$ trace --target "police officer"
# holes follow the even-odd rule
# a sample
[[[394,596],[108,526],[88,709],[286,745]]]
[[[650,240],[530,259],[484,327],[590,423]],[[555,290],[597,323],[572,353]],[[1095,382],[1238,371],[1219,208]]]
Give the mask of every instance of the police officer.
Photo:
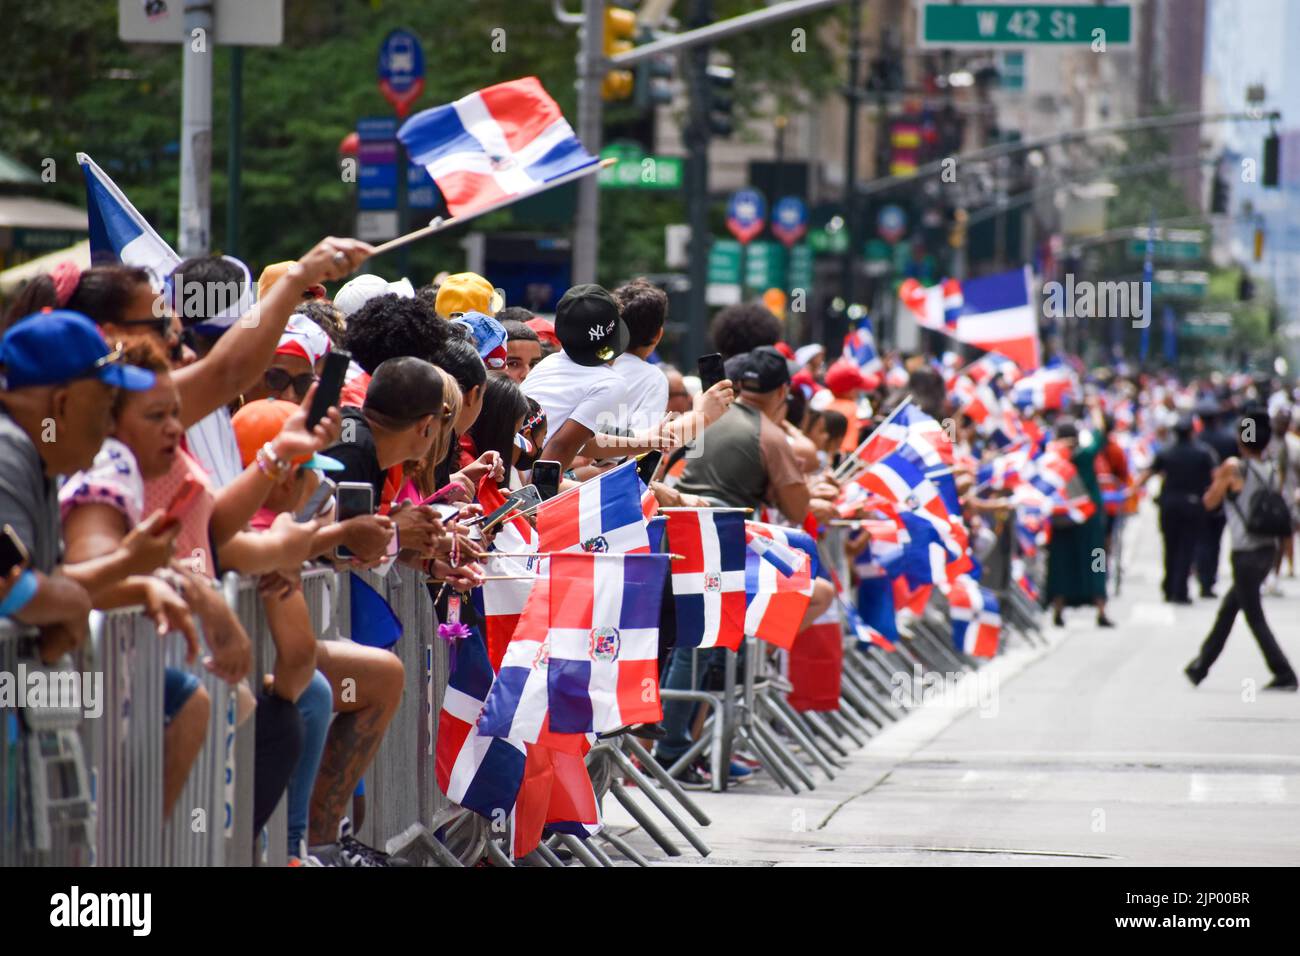
[[[1217,463],[1215,454],[1209,447],[1194,438],[1191,417],[1183,416],[1177,422],[1174,429],[1175,441],[1158,452],[1151,466],[1139,479],[1143,484],[1154,474],[1163,475],[1163,486],[1158,500],[1161,532],[1164,541],[1165,569],[1163,588],[1165,601],[1176,604],[1190,604],[1188,585],[1196,543],[1203,533],[1206,515],[1201,498],[1210,484]]]
[[[1205,598],[1216,598],[1215,588],[1220,560],[1221,545],[1226,521],[1224,509],[1221,505],[1207,512],[1195,545],[1195,565],[1201,596]],[[1213,402],[1197,410],[1206,427],[1201,440],[1215,452],[1216,466],[1237,455],[1236,436],[1232,428],[1230,415],[1225,413],[1225,409]]]

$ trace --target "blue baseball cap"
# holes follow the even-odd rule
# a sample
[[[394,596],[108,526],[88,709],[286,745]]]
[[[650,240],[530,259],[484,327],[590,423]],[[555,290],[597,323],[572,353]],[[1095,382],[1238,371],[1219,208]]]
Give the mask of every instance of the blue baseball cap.
[[[492,369],[504,368],[506,363],[505,345],[507,340],[507,334],[504,327],[497,319],[480,312],[467,312],[451,320],[452,324],[464,324],[470,331],[480,356],[488,367]]]
[[[21,319],[0,338],[0,380],[5,391],[34,387],[64,384],[81,378],[95,378],[109,385],[135,391],[151,389],[155,382],[154,372],[122,363],[122,348],[110,350],[96,324],[86,316],[72,310],[42,310]]]

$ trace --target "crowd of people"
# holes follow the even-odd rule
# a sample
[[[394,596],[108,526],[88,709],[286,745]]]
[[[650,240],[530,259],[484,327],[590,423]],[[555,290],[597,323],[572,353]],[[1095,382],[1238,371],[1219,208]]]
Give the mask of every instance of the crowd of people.
[[[254,833],[286,799],[290,853],[297,862],[334,866],[386,866],[398,863],[354,837],[354,797],[397,709],[405,679],[400,659],[381,647],[317,639],[298,576],[312,563],[379,570],[398,560],[426,574],[439,618],[478,623],[470,593],[483,586],[492,534],[476,528],[485,481],[508,493],[529,484],[537,461],[558,463],[561,489],[596,478],[632,456],[662,453],[647,489],[655,508],[748,508],[755,520],[802,531],[815,541],[842,527],[852,581],[824,572],[810,586],[800,631],[854,595],[841,610],[863,640],[896,641],[898,620],[941,595],[956,609],[969,579],[993,594],[1017,587],[1051,607],[1058,626],[1067,607],[1092,606],[1103,629],[1118,528],[1150,475],[1162,474],[1161,523],[1167,546],[1166,599],[1184,604],[1194,560],[1203,596],[1214,596],[1222,527],[1229,528],[1233,579],[1212,632],[1187,675],[1199,683],[1221,649],[1238,610],[1243,610],[1274,674],[1274,686],[1295,689],[1295,676],[1264,621],[1259,589],[1291,545],[1280,550],[1256,520],[1255,497],[1275,483],[1299,518],[1300,418],[1283,402],[1270,414],[1228,402],[1267,400],[1272,385],[1248,380],[1183,386],[1169,378],[1088,372],[1067,362],[1025,371],[998,357],[876,353],[867,323],[854,328],[837,358],[819,343],[793,348],[778,317],[757,303],[723,308],[709,328],[727,376],[714,384],[658,360],[669,307],[665,292],[641,278],[612,290],[579,284],[561,296],[552,320],[506,304],[485,276],[445,273],[424,287],[367,274],[348,279],[373,251],[363,242],[329,237],[297,260],[267,266],[255,284],[245,264],[219,255],[186,260],[167,278],[119,263],[82,270],[66,262],[28,283],[8,306],[0,349],[0,518],[26,554],[0,586],[0,614],[38,630],[41,657],[50,664],[85,643],[90,610],[141,606],[162,634],[178,633],[211,673],[238,688],[240,719],[256,713]],[[207,735],[211,700],[190,669],[168,668],[164,682],[164,808],[171,814]],[[257,578],[276,657],[262,686],[249,686],[250,638],[214,583],[229,570]],[[659,669],[663,687],[682,690],[715,682],[725,650],[674,652],[672,601],[662,602]],[[660,764],[674,767],[699,733],[701,714],[686,700],[665,703],[662,720],[625,729],[652,741]],[[325,480],[368,487],[372,508],[341,517],[316,492]],[[337,402],[317,417],[311,410],[331,353],[351,356]],[[703,762],[676,769],[686,786],[710,784]],[[921,475],[899,489],[900,456],[909,449]],[[739,782],[759,765],[738,752],[726,772]],[[913,520],[929,488],[939,502],[927,525]]]

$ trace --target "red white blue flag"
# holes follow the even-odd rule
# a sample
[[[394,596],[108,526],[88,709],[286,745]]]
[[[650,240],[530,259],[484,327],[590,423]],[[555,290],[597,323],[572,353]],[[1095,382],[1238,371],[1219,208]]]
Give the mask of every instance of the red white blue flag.
[[[741,511],[726,511],[673,509],[666,511],[669,549],[680,557],[671,563],[671,579],[676,611],[676,646],[681,648],[722,646],[735,651],[743,639],[746,613],[745,566],[745,520]]]
[[[490,575],[495,578],[511,578],[507,580],[488,580],[472,594],[476,607],[483,618],[488,658],[494,670],[498,669],[532,590],[536,582],[526,576],[538,574],[542,558],[537,557],[520,558],[492,556],[491,552],[513,555],[531,554],[537,550],[537,534],[523,515],[514,515],[500,523],[487,561]],[[480,482],[477,498],[486,513],[492,513],[506,502],[497,484],[488,475]]]
[[[745,632],[787,650],[792,647],[809,604],[813,589],[813,561],[809,555],[790,544],[790,536],[798,533],[757,522],[746,522],[746,589],[748,604],[746,613]]]
[[[536,192],[553,182],[599,161],[587,152],[558,107],[536,77],[527,77],[481,89],[449,104],[417,113],[403,124],[397,134],[412,162],[426,167],[454,217],[463,217],[510,198]]]
[[[949,604],[954,646],[957,650],[971,656],[990,658],[996,654],[1001,630],[1001,621],[999,604],[993,592],[981,586],[967,575],[961,575],[950,585],[947,595]]]
[[[542,503],[537,510],[538,549],[543,552],[583,551],[597,553],[649,553],[650,545],[643,508],[641,484],[636,471],[636,462],[631,460]]]
[[[550,727],[556,733],[610,732],[630,724],[658,721],[662,713],[658,689],[658,649],[660,604],[670,558],[666,554],[554,554],[550,560],[548,660]]]

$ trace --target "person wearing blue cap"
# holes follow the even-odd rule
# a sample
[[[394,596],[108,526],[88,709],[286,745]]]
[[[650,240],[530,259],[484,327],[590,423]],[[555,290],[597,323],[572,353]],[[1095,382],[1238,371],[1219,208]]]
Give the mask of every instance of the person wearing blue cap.
[[[91,602],[86,588],[59,570],[62,545],[56,478],[89,467],[110,429],[109,409],[115,389],[145,390],[153,385],[153,374],[121,363],[121,349],[110,349],[94,323],[84,316],[64,309],[30,315],[15,323],[0,340],[0,523],[19,540],[27,553],[27,561],[13,570],[0,609],[0,615],[41,629],[41,654],[50,663],[85,639]]]

